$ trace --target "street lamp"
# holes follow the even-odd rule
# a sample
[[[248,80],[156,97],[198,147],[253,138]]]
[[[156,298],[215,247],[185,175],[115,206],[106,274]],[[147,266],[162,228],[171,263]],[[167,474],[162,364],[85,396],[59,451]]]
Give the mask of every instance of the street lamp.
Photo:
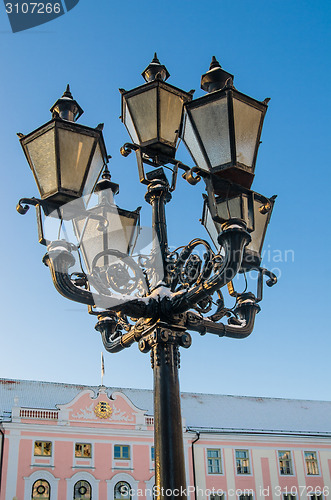
[[[214,56],[209,71],[201,77],[201,88],[209,93],[208,94],[185,105],[185,115],[182,130],[182,138],[196,164],[204,171],[214,173],[213,179],[224,178],[250,189],[253,180],[256,160],[264,117],[266,112],[268,99],[262,102],[256,100],[238,91],[233,84],[233,75],[224,71]]]
[[[155,235],[150,254],[143,255],[135,250],[136,235],[139,231],[139,209],[132,212],[121,209],[114,204],[113,197],[118,191],[118,185],[112,182],[106,164],[108,160],[100,128],[94,129],[77,125],[72,121],[81,114],[81,109],[68,91],[52,108],[53,120],[28,136],[21,136],[21,142],[40,189],[41,198],[25,198],[19,201],[17,210],[24,215],[31,204],[37,207],[39,241],[48,247],[43,262],[49,267],[55,288],[66,298],[88,305],[89,312],[98,316],[96,328],[100,333],[106,350],[115,353],[137,342],[141,352],[150,352],[154,378],[154,428],[157,498],[177,498],[185,498],[185,473],[178,372],[179,364],[179,347],[188,348],[191,344],[190,330],[241,339],[251,334],[262,297],[263,276],[267,275],[269,287],[276,282],[276,277],[260,266],[262,246],[274,201],[250,190],[266,104],[253,100],[235,90],[230,79],[214,58],[210,69],[202,79],[202,87],[211,92],[208,96],[192,101],[192,94],[165,83],[169,74],[156,56],[143,73],[145,84],[127,92],[122,90],[122,119],[134,143],[127,143],[120,149],[124,157],[136,151],[140,182],[147,185],[146,201],[152,206],[152,224]],[[204,206],[203,222],[216,246],[216,253],[207,241],[197,238],[173,251],[168,246],[165,206],[171,199],[176,186],[178,169],[184,170],[183,177],[193,185],[203,178],[207,191]],[[68,237],[48,241],[43,232],[42,213],[58,218],[61,227],[72,223],[75,242]],[[236,293],[232,281],[236,274],[251,269],[258,270],[259,276],[257,292]],[[175,158],[180,133],[195,162],[192,169]],[[89,198],[99,176],[101,163],[104,168],[102,178],[93,190],[98,196],[98,204],[92,207],[84,201],[77,207],[76,198],[85,192]],[[226,285],[237,302],[233,309],[226,308],[221,288]],[[79,253],[80,272],[69,273]],[[57,146],[62,133],[68,140],[65,146]],[[66,210],[65,201],[71,201],[75,208]],[[65,181],[73,170],[70,188]],[[171,180],[167,178],[164,167],[171,172]],[[247,258],[253,254],[253,263]]]
[[[19,134],[21,144],[30,167],[33,172],[41,198],[44,202],[43,206],[49,214],[66,203],[91,193],[107,159],[107,155],[102,133],[103,125],[99,124],[95,129],[75,123],[77,119],[83,114],[83,110],[73,98],[68,85],[63,95],[51,108],[52,120],[27,135]]]

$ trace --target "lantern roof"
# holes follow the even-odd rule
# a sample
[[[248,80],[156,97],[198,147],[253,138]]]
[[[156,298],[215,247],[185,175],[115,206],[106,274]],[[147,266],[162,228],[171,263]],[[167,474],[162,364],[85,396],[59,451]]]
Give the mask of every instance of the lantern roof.
[[[50,109],[53,118],[58,117],[71,121],[76,121],[84,112],[83,110],[77,102],[73,97],[71,93],[69,84],[68,83],[66,89],[61,98],[57,100],[53,106]]]
[[[142,75],[146,82],[150,82],[155,80],[159,80],[166,81],[170,76],[170,74],[165,66],[160,64],[160,62],[157,56],[157,54],[155,51],[153,60],[151,62],[145,69],[142,73]]]
[[[201,80],[201,88],[209,93],[218,90],[222,89],[226,84],[229,79],[233,82],[234,76],[222,69],[222,68],[215,56],[213,56],[209,69],[206,73],[202,75]]]

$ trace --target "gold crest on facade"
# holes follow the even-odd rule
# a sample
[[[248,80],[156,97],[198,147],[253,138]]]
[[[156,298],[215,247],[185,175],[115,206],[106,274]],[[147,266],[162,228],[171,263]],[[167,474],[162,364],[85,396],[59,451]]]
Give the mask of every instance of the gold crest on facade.
[[[94,411],[95,415],[99,418],[106,419],[110,417],[112,413],[112,409],[108,403],[103,401],[101,401],[95,406]]]

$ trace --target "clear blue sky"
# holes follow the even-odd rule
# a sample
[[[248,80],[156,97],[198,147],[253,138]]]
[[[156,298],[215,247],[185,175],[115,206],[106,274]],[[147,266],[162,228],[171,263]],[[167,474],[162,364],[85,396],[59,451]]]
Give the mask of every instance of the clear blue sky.
[[[129,138],[118,117],[120,113],[119,87],[129,89],[144,83],[140,75],[156,52],[171,74],[170,83],[186,90],[196,88],[196,97],[203,94],[200,88],[200,77],[208,68],[213,54],[227,71],[234,74],[236,88],[260,100],[271,97],[262,135],[253,188],[267,196],[279,194],[265,244],[265,267],[277,268],[281,279],[276,287],[266,290],[254,332],[248,339],[240,341],[193,334],[193,347],[182,351],[181,388],[185,391],[330,400],[329,366],[331,349],[330,308],[330,158],[330,3],[326,0],[212,0],[208,2],[182,0],[125,2],[80,0],[79,4],[64,16],[40,27],[13,35],[2,3],[0,7],[1,74],[0,111],[2,230],[1,255],[0,377],[79,383],[95,385],[100,383],[100,361],[101,341],[94,329],[94,318],[89,316],[83,306],[67,301],[55,291],[48,270],[40,261],[45,249],[38,244],[33,209],[23,218],[16,213],[15,204],[21,196],[38,196],[34,181],[19,144],[16,132],[28,133],[50,119],[49,108],[62,93],[69,81],[74,96],[86,112],[79,122],[92,126],[105,121],[104,136],[112,158],[110,167],[114,181],[120,184],[119,206],[132,210],[143,204],[142,225],[150,225],[151,213],[143,199],[145,188],[139,185],[135,157],[122,158],[118,149]],[[203,186],[191,187],[181,179],[167,212],[170,245],[185,245],[194,237],[206,235],[200,223]],[[152,387],[152,374],[149,358],[134,346],[118,355],[105,354],[105,385],[129,387]],[[181,146],[177,157],[185,162],[192,162]]]

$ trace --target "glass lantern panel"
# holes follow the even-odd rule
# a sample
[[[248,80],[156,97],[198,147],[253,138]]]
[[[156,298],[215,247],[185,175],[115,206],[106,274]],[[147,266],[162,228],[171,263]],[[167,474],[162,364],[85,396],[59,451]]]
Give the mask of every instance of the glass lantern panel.
[[[59,151],[60,159],[61,181],[61,187],[78,193],[80,191],[93,146],[95,138],[84,134],[59,128],[58,130],[59,138]]]
[[[125,103],[124,122],[126,127],[133,143],[138,144],[139,144],[139,139],[136,132],[130,113],[129,112],[128,107]]]
[[[206,206],[205,209],[205,214],[203,222],[203,224],[209,235],[217,250],[218,252],[220,247],[220,246],[218,242],[218,235],[222,232],[221,228],[221,224],[218,223],[214,221],[213,220],[208,206]]]
[[[195,134],[188,114],[186,114],[185,118],[185,122],[183,136],[183,140],[191,155],[196,165],[203,170],[209,171],[208,165],[202,153],[197,139]]]
[[[182,116],[183,102],[181,97],[160,87],[159,89],[160,107],[160,138],[166,141],[171,143],[175,147]]]
[[[208,102],[203,105],[191,110],[192,118],[205,149],[212,168],[231,162],[230,138],[229,133],[228,109],[226,97],[212,102]]]
[[[247,248],[259,254],[261,254],[263,244],[266,230],[269,218],[270,213],[262,214],[259,209],[263,204],[261,200],[254,198],[254,230],[251,234],[252,239]]]
[[[98,142],[93,156],[85,184],[83,191],[83,195],[87,195],[89,197],[93,191],[93,190],[103,168],[104,164],[104,159],[101,150],[99,142]]]
[[[136,219],[134,218],[128,217],[121,215],[119,215],[121,223],[125,236],[124,242],[126,246],[125,249],[124,249],[120,251],[127,252],[129,255],[133,249],[136,239],[138,235],[138,229],[136,225]]]
[[[138,145],[157,138],[157,88],[152,88],[130,97],[126,99],[129,110],[134,127],[140,140]]]
[[[129,254],[129,244],[135,229],[136,219],[122,216],[120,216],[115,206],[113,209],[107,209],[103,207],[91,209],[90,213],[104,217],[108,221],[108,225],[101,231],[99,221],[90,217],[86,225],[81,244],[81,248],[86,267],[91,272],[92,261],[97,254],[108,249],[117,250],[125,254]],[[85,218],[74,220],[74,227],[78,239],[80,239],[85,223]],[[112,262],[117,260],[117,258],[108,256],[100,259],[96,264],[101,267]]]
[[[245,214],[245,207],[244,198],[242,203],[242,198],[243,197],[240,196],[217,202],[217,212],[219,216],[223,219],[228,220],[234,218],[242,219],[247,220],[244,218]]]
[[[246,103],[234,98],[233,101],[236,149],[236,161],[249,167],[253,165],[255,151],[258,139],[259,128],[262,116],[262,111]]]
[[[34,139],[26,144],[26,148],[31,160],[33,170],[40,187],[40,193],[42,197],[46,197],[58,190],[57,170],[55,150],[55,138],[54,127],[45,133]]]

